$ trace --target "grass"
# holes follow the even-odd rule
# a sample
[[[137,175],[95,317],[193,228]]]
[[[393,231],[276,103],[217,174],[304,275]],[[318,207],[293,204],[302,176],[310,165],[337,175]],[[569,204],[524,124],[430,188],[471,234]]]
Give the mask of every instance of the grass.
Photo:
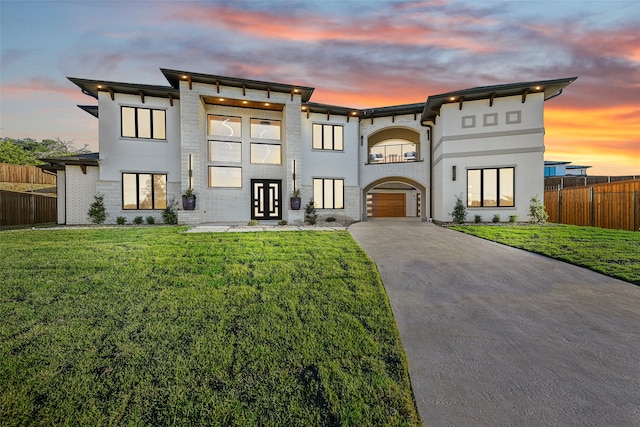
[[[591,227],[564,225],[546,225],[544,226],[457,226],[450,228],[490,240],[544,255],[573,264],[585,267],[612,277],[618,278],[640,286],[640,233],[631,231],[615,230]]]
[[[77,230],[26,230],[0,233],[0,271],[4,272],[0,292],[0,415],[3,425],[276,425],[299,426],[322,425],[418,425],[419,421],[408,377],[406,361],[386,294],[374,265],[346,232],[314,232],[186,234],[178,227],[81,229]]]

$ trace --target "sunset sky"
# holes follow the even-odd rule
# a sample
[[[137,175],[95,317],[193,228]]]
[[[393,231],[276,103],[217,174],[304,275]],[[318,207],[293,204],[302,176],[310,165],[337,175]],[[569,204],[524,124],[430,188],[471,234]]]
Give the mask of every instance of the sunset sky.
[[[636,1],[500,1],[488,0],[366,1],[362,0],[322,1],[12,1],[0,0],[0,137],[58,138],[97,150],[97,120],[75,106],[96,103],[65,77],[149,84],[169,85],[158,68],[165,68],[315,87],[311,101],[358,108],[378,107],[427,101],[427,96],[479,86],[579,76],[560,96],[545,103],[546,160],[567,160],[579,165],[591,165],[590,175],[640,175],[640,3]]]

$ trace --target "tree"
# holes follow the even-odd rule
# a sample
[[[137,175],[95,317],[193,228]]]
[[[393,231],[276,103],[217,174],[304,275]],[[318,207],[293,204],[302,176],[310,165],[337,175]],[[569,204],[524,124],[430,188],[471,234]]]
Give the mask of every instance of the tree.
[[[19,146],[11,142],[4,140],[0,140],[0,163],[3,163],[19,165],[32,165],[36,164],[36,160],[32,153],[24,150]]]
[[[88,214],[93,224],[100,224],[104,223],[108,215],[104,204],[104,195],[99,194],[94,197],[94,202],[90,206]]]
[[[72,142],[58,139],[46,139],[39,141],[29,138],[20,139],[4,138],[0,138],[0,162],[4,163],[26,165],[36,165],[41,164],[40,158],[55,157],[61,157],[80,154],[85,154],[90,152],[87,145],[78,150]]]
[[[542,224],[546,223],[548,218],[548,214],[546,213],[544,205],[540,202],[537,195],[530,199],[529,215],[532,223]]]
[[[456,196],[456,202],[453,210],[451,213],[452,218],[454,222],[460,224],[465,222],[467,213],[464,205],[461,196]]]

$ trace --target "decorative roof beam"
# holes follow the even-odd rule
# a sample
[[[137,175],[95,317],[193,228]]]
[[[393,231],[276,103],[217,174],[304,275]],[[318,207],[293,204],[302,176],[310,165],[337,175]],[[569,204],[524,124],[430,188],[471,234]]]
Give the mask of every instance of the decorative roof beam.
[[[242,86],[243,94],[243,96],[246,96],[246,86],[244,83]]]
[[[327,121],[331,120],[330,119],[330,110],[327,110]]]
[[[145,95],[143,91],[141,90],[138,91],[138,92],[140,96],[142,104],[146,103],[145,102]]]
[[[460,96],[459,101],[459,110],[462,110],[463,106],[464,96]]]
[[[187,76],[187,80],[189,85],[189,89],[192,90],[192,82],[193,84],[192,78],[191,76]]]
[[[270,97],[270,87],[267,87],[267,96],[269,100]]]
[[[526,88],[528,89],[525,89],[522,93],[522,103],[525,103],[526,99],[528,93],[530,93],[530,89]]]
[[[170,104],[171,106],[175,105],[173,103],[173,99],[174,99],[172,94],[170,92],[168,95],[169,102],[170,100]]]
[[[220,85],[219,80],[217,80],[215,81],[216,85],[217,93],[220,93]]]
[[[115,99],[115,93],[113,89],[114,88],[108,87],[107,90],[108,90],[112,101],[116,100]]]
[[[496,92],[492,92],[494,93],[491,93],[489,98],[490,102],[490,107],[494,106],[493,105],[496,94]]]

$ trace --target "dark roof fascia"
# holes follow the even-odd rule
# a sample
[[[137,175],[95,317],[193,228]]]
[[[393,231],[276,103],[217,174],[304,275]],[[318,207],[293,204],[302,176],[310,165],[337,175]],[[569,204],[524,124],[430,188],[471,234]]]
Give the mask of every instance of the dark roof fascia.
[[[140,84],[106,81],[84,79],[68,77],[69,80],[81,88],[82,92],[98,100],[98,91],[103,91],[133,95],[140,95],[141,91],[146,96],[165,98],[171,97],[175,99],[179,99],[179,90],[171,86],[167,86]]]
[[[99,111],[98,106],[92,105],[78,105],[78,107],[88,113],[97,118],[99,117]]]
[[[74,165],[99,166],[99,153],[95,152],[97,153],[92,153],[54,158],[43,158],[38,160],[48,163],[46,166],[57,167],[55,166]]]
[[[303,103],[308,102],[315,88],[302,86],[254,80],[190,72],[186,71],[173,70],[161,68],[160,70],[165,76],[173,88],[179,88],[179,81],[186,81],[182,76],[186,76],[193,82],[224,86],[259,90],[286,93],[300,93],[302,98]]]
[[[590,168],[593,166],[579,165],[568,165],[567,164],[566,169],[583,169]]]
[[[533,93],[544,92],[544,99],[545,101],[561,94],[563,89],[579,77],[569,77],[560,79],[513,83],[490,86],[485,86],[473,88],[450,92],[428,97],[422,116],[422,122],[433,121],[436,116],[439,115],[439,110],[442,105],[446,103],[458,103],[461,97],[464,97],[464,102],[485,99],[521,95],[526,91]],[[540,90],[534,89],[539,86]]]
[[[393,116],[413,114],[418,114],[423,112],[425,107],[425,102],[419,102],[421,103],[405,104],[401,105],[372,108],[361,109],[362,118],[372,118]]]
[[[309,112],[316,113],[337,115],[350,116],[360,116],[361,112],[359,109],[319,103],[307,102],[302,104],[302,108],[303,112]]]

